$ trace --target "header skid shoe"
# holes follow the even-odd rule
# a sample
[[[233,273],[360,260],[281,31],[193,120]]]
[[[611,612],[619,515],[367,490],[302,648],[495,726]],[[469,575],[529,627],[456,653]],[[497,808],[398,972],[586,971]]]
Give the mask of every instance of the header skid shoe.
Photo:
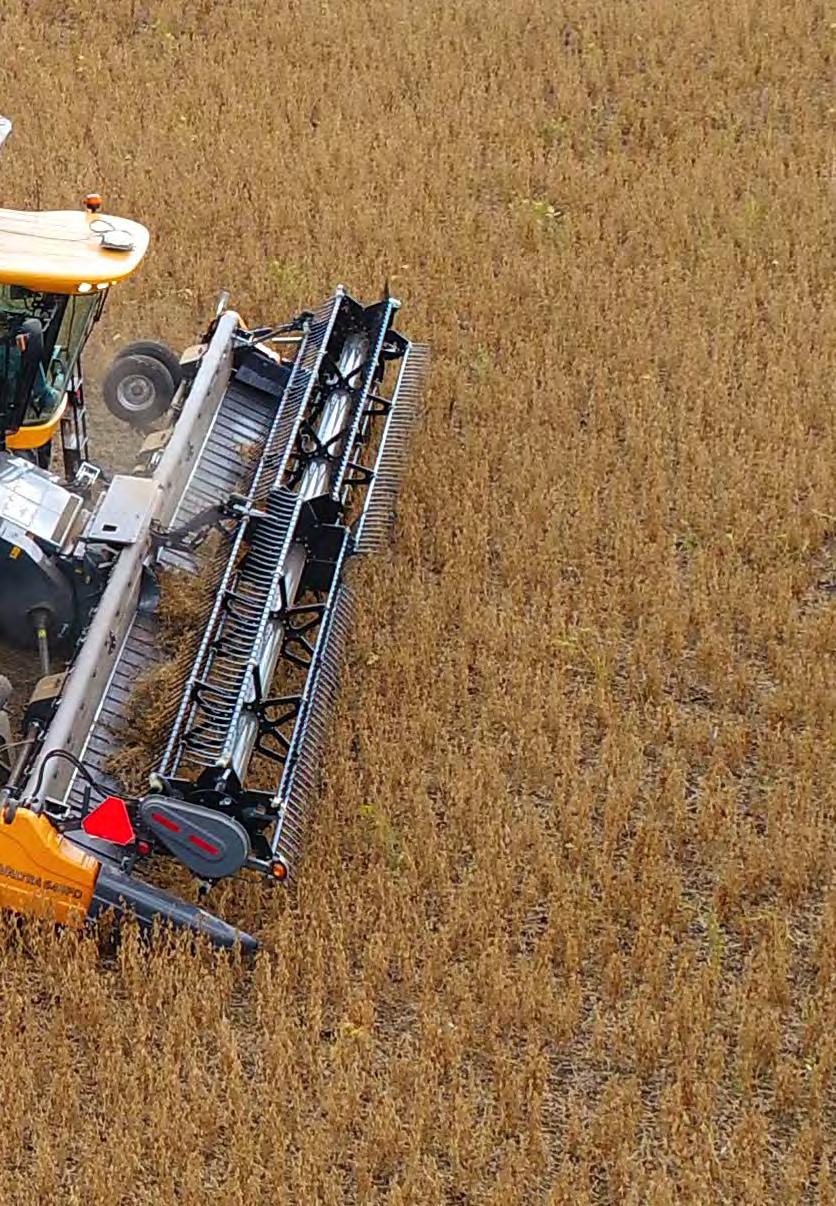
[[[394,506],[429,362],[428,348],[408,342],[393,326],[400,302],[390,297],[365,307],[340,287],[322,305],[279,327],[247,330],[233,311],[221,310],[211,324],[194,374],[187,374],[171,428],[148,442],[142,508],[133,514],[89,627],[77,652],[56,707],[15,795],[43,814],[100,862],[90,915],[119,902],[146,926],[158,917],[206,934],[220,946],[253,940],[130,874],[137,860],[166,852],[207,883],[247,869],[287,881],[297,872],[309,812],[313,806],[355,600],[345,576],[353,555],[382,550],[394,519]],[[149,577],[170,569],[198,573],[198,543],[213,524],[224,533],[206,594],[205,627],[196,635],[194,655],[158,702],[164,736],[144,767],[153,792],[133,798],[111,770],[123,742],[136,677],[160,662],[160,618],[142,603]],[[84,834],[79,824],[93,801],[106,794],[125,800],[135,834],[133,843],[122,849]]]

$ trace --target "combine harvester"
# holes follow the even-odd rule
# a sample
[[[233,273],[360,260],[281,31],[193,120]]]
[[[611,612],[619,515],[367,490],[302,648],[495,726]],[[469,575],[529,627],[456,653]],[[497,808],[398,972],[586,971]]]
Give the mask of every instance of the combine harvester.
[[[392,326],[400,303],[389,297],[364,307],[341,287],[317,309],[278,327],[249,330],[223,297],[202,344],[178,357],[154,342],[135,343],[118,355],[104,379],[105,401],[115,414],[148,431],[135,473],[108,478],[90,461],[80,355],[111,288],[135,272],[148,246],[148,232],[136,223],[102,215],[99,197],[89,196],[83,212],[0,212],[0,670],[0,906],[80,927],[109,909],[151,928],[157,919],[207,935],[217,945],[254,948],[255,940],[202,909],[152,884],[162,854],[185,865],[205,887],[246,870],[287,882],[298,864],[353,605],[344,570],[352,555],[379,550],[386,538],[429,355],[426,347],[410,343]],[[169,678],[160,708],[165,733],[143,777],[143,791],[129,791],[112,769],[128,736],[132,692],[139,676],[162,661],[158,579],[169,569],[190,574],[207,597],[192,659]],[[13,650],[27,650],[39,676],[16,733],[6,704],[17,684],[7,681]],[[0,143],[11,127],[0,118]],[[61,477],[48,467],[63,458]]]

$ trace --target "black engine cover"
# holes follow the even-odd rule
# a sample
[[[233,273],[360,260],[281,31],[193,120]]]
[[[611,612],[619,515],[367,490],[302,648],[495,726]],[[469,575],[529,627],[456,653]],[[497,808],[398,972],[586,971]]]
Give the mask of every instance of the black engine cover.
[[[11,644],[23,648],[35,645],[34,613],[40,611],[46,614],[50,637],[53,641],[67,635],[76,620],[76,605],[74,593],[69,581],[51,558],[29,536],[20,536],[12,543],[0,535],[0,634]]]

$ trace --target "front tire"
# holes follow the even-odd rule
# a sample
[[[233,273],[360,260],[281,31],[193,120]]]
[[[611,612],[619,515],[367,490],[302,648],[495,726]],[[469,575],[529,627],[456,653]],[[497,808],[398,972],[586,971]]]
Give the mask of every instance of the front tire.
[[[165,343],[155,340],[137,340],[126,345],[114,354],[114,361],[130,356],[143,356],[158,360],[168,369],[176,389],[183,379],[183,372],[178,355]]]
[[[112,414],[121,421],[144,431],[168,410],[176,391],[176,383],[168,368],[159,358],[135,353],[125,349],[111,364],[105,376],[102,388],[105,403]]]

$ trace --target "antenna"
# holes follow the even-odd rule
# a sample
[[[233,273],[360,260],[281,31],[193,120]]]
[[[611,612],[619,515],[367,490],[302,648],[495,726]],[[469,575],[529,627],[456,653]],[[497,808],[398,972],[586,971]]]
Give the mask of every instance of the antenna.
[[[0,115],[0,148],[2,147],[12,130],[12,124],[10,120]]]

